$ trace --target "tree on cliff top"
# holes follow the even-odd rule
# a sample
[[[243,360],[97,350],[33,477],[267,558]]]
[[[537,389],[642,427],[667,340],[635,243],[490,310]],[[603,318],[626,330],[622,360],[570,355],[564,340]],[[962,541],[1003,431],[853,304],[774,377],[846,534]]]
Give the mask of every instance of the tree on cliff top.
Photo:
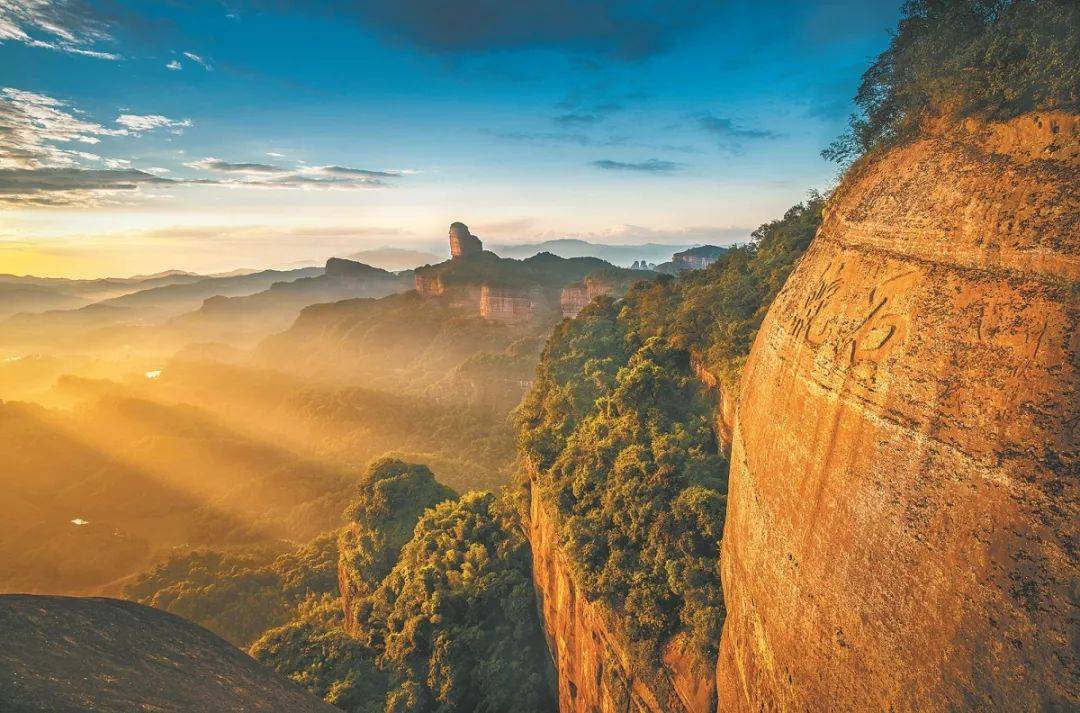
[[[412,536],[414,527],[425,510],[457,496],[453,490],[438,482],[428,467],[391,458],[383,458],[370,465],[367,476],[357,489],[357,496],[344,512],[348,523],[339,534],[341,584],[350,590],[342,593],[352,605],[372,592],[396,564],[400,550]]]
[[[384,710],[395,713],[493,711],[539,712],[552,709],[546,674],[546,657],[535,606],[527,542],[507,520],[499,501],[492,493],[470,493],[426,511],[417,525],[413,539],[402,549],[399,562],[371,598],[367,629],[368,645],[380,652],[378,663],[391,680]]]
[[[921,120],[936,114],[1006,119],[1031,110],[1076,109],[1080,104],[1080,4],[1073,0],[909,0],[903,7],[901,20],[889,46],[865,72],[855,98],[861,114],[852,116],[848,130],[822,153],[827,158],[844,164],[877,148],[914,135]]]

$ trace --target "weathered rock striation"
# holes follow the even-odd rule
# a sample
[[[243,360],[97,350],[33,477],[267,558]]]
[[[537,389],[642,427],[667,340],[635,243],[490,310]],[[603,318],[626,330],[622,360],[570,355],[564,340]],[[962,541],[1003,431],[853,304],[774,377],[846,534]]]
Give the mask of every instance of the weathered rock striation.
[[[745,368],[735,425],[722,568],[727,613],[717,673],[719,711],[914,710],[1063,710],[1080,708],[1076,538],[1080,514],[1077,477],[1078,367],[1080,360],[1080,119],[1053,113],[1024,116],[1006,123],[942,126],[853,170],[832,198],[819,234],[769,311]]]
[[[534,302],[528,291],[517,289],[494,287],[484,284],[481,288],[479,307],[480,315],[483,319],[508,324],[517,324],[532,321]]]

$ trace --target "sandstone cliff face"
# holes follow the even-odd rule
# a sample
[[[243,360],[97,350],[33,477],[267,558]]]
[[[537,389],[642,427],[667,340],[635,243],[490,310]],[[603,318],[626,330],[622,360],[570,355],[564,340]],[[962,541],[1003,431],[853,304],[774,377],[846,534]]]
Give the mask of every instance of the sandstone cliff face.
[[[685,649],[678,637],[664,649],[660,666],[650,657],[635,656],[628,643],[612,624],[613,615],[599,605],[588,602],[575,586],[566,557],[559,547],[557,530],[535,490],[531,498],[529,538],[532,547],[534,580],[545,633],[558,676],[557,700],[562,713],[624,713],[638,711],[653,713],[714,713],[715,693],[711,672],[705,664]]]
[[[481,318],[506,324],[517,324],[530,321],[533,317],[533,301],[527,292],[520,290],[494,287],[483,285],[480,292],[479,310]]]
[[[1080,249],[1080,122],[1072,115],[1027,116],[1000,125],[954,127],[894,150],[849,175],[833,198],[818,236],[768,313],[744,372],[735,429],[722,569],[727,611],[717,675],[719,710],[1077,710],[1079,700],[1076,533],[1079,520],[1077,463]]]

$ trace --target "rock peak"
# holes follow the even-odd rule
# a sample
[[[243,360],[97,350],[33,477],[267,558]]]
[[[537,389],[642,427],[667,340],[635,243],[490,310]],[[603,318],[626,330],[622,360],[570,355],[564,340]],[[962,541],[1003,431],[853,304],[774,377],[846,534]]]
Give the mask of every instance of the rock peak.
[[[465,255],[482,252],[483,248],[482,241],[470,232],[468,227],[463,222],[455,222],[451,224],[449,231],[449,238],[451,254],[452,259]]]

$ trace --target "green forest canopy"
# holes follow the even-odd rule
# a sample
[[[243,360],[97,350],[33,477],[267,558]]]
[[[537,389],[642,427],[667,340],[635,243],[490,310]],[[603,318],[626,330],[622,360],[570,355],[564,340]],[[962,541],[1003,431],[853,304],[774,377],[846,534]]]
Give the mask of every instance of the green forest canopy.
[[[742,365],[768,307],[819,227],[825,198],[813,193],[809,200],[755,231],[753,243],[728,251],[707,269],[636,285],[621,302],[602,298],[556,329],[541,358],[536,382],[516,414],[519,446],[541,496],[554,508],[563,545],[570,556],[576,580],[588,597],[622,613],[632,640],[660,644],[679,632],[688,632],[702,654],[713,658],[724,614],[718,570],[718,550],[726,508],[727,466],[714,433],[715,396],[702,387],[691,370],[690,353],[698,354],[724,387],[734,394]]]
[[[1056,109],[1076,110],[1080,102],[1080,4],[1072,0],[910,0],[903,5],[901,20],[889,46],[864,73],[855,98],[860,113],[851,118],[848,131],[823,152],[824,157],[844,164],[875,149],[914,135],[922,118],[939,114],[1006,119],[1028,111]]]

